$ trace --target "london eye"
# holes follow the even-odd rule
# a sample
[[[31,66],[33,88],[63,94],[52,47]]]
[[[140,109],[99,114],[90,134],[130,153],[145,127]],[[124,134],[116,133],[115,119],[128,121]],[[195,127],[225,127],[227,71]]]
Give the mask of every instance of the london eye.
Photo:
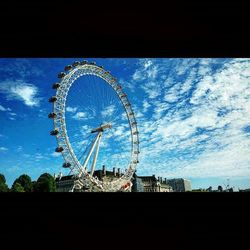
[[[58,82],[54,83],[52,87],[56,92],[49,100],[53,105],[53,109],[48,117],[53,119],[54,127],[50,134],[56,137],[58,146],[55,151],[62,154],[64,159],[63,168],[69,169],[70,173],[80,180],[81,188],[85,188],[92,191],[105,191],[109,192],[118,191],[124,191],[132,185],[131,180],[136,168],[138,162],[139,148],[139,141],[137,124],[133,110],[128,98],[121,85],[113,75],[108,71],[94,62],[81,61],[76,61],[71,65],[67,65],[64,70],[58,74]],[[95,171],[104,166],[111,168],[118,168],[121,173],[118,178],[104,180],[95,176]]]

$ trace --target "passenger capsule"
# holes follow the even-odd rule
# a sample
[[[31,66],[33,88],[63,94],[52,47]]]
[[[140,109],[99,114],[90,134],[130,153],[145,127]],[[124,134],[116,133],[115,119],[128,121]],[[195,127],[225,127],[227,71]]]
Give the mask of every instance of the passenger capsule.
[[[121,86],[119,85],[117,85],[115,89],[117,90],[121,89]]]
[[[72,65],[74,66],[72,67],[76,67],[80,65],[80,62],[79,61],[75,61]]]
[[[54,96],[50,98],[49,101],[51,103],[55,102],[55,101],[58,99]]]
[[[67,162],[68,163],[63,163],[63,168],[68,168],[72,165],[71,164]]]
[[[50,133],[50,135],[54,135],[53,136],[58,134],[59,132],[59,131],[55,129],[54,131],[53,129]]]
[[[135,164],[140,163],[138,162],[140,161],[136,160],[132,162]]]
[[[124,98],[128,96],[126,94],[122,94],[120,97],[120,98]]]
[[[63,151],[64,150],[63,147],[58,147],[55,149],[56,150],[54,151],[59,153]]]
[[[64,70],[67,71],[71,70],[73,68],[72,65],[68,65],[66,66],[65,66]]]
[[[50,113],[48,116],[48,118],[53,118],[51,119],[56,118],[57,115],[54,113]]]
[[[96,62],[91,62],[88,64],[92,65],[96,65]]]
[[[134,134],[132,135],[135,135],[140,134],[138,133],[140,132],[136,131],[132,133]]]
[[[99,68],[103,69],[103,66],[98,66]]]
[[[141,152],[139,151],[134,151],[134,154],[139,154]]]
[[[58,74],[58,78],[60,78],[60,79],[66,76],[66,73],[65,72],[61,72]]]
[[[52,85],[52,89],[58,89],[60,86],[60,84],[58,83],[56,83]]]

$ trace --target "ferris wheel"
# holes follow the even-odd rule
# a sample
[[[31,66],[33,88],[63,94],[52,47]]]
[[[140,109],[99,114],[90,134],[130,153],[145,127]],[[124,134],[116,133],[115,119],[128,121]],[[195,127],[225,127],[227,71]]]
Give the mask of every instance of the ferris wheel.
[[[47,116],[54,120],[54,129],[49,133],[56,137],[58,146],[55,151],[62,154],[64,161],[63,168],[69,169],[71,174],[75,176],[79,181],[80,188],[84,187],[92,191],[121,191],[125,190],[132,185],[131,180],[136,168],[138,162],[139,146],[139,141],[137,124],[133,110],[127,96],[115,77],[101,66],[97,66],[95,62],[80,61],[76,61],[72,64],[65,67],[64,71],[58,74],[59,81],[51,86],[57,93],[48,100],[53,104],[53,111]],[[104,166],[115,169],[115,167],[124,171],[116,178],[103,179],[98,177],[94,174],[97,169]]]

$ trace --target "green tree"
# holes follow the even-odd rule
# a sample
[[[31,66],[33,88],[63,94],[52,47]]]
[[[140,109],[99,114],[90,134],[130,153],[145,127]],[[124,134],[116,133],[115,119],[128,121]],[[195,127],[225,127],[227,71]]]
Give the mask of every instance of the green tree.
[[[14,184],[13,185],[11,189],[12,192],[25,192],[24,187],[18,182],[17,182]]]
[[[0,174],[0,182],[5,183],[6,183],[6,180],[4,175],[2,174]]]
[[[38,179],[34,186],[34,191],[37,192],[56,192],[56,184],[55,180],[53,176],[47,173],[43,173]]]
[[[5,176],[2,174],[0,174],[0,192],[8,192],[9,190],[8,185],[7,187]]]
[[[28,175],[24,174],[20,176],[14,181],[14,182],[12,186],[12,189],[16,183],[19,183],[23,188],[25,192],[31,192],[32,190],[32,185],[33,187],[31,179]]]

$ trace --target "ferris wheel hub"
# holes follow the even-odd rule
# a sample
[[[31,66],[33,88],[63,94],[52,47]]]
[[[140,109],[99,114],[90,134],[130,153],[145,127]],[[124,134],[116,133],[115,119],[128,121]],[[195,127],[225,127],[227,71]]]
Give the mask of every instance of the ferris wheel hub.
[[[104,130],[109,129],[112,127],[111,123],[106,123],[108,124],[104,124],[97,128],[91,130],[91,133],[99,132],[103,132]]]

